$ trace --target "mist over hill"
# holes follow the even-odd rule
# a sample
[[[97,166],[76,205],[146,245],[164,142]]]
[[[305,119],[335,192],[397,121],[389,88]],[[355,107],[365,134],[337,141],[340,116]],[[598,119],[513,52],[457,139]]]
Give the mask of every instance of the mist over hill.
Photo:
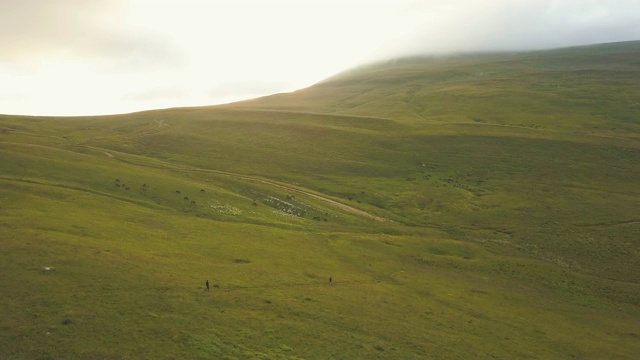
[[[526,52],[461,54],[457,55],[403,58],[362,66],[337,75],[308,88],[292,93],[275,95],[236,104],[245,107],[380,117],[423,122],[475,122],[558,128],[578,126],[588,132],[610,126],[618,128],[621,134],[638,134],[636,113],[639,107],[636,100],[640,41],[635,41]],[[579,117],[579,121],[563,120],[569,114]]]

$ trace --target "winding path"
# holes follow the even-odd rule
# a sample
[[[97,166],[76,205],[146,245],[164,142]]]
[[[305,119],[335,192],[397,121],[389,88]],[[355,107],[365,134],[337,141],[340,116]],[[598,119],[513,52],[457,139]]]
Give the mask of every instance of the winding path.
[[[138,159],[134,160],[124,159],[116,156],[100,148],[92,147],[86,147],[100,152],[113,159],[140,166],[169,169],[179,171],[204,172],[250,181],[256,181],[289,191],[299,193],[315,199],[323,201],[342,210],[356,215],[375,220],[380,222],[395,223],[394,221],[368,212],[343,203],[306,189],[273,180],[251,175],[245,175],[217,170],[194,167],[181,166],[165,162],[155,159],[151,162],[147,163],[142,162]]]

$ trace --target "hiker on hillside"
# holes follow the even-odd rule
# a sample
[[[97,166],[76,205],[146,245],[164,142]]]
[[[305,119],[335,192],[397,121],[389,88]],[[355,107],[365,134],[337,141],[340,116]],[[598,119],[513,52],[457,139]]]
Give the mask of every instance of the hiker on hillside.
[[[205,285],[206,283],[206,291],[209,291],[210,289],[209,285],[209,281],[207,278]]]
[[[329,280],[329,284],[332,285],[332,277],[330,277]]]

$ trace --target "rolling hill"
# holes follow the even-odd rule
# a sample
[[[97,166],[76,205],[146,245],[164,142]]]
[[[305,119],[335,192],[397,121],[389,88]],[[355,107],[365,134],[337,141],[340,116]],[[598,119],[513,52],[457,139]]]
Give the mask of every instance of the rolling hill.
[[[640,41],[521,53],[473,54],[399,59],[349,70],[304,90],[220,106],[170,109],[101,117],[46,117],[0,116],[0,229],[1,239],[0,356],[7,359],[202,358],[250,359],[597,358],[634,358],[640,351],[640,189]],[[207,278],[213,287],[204,291]]]

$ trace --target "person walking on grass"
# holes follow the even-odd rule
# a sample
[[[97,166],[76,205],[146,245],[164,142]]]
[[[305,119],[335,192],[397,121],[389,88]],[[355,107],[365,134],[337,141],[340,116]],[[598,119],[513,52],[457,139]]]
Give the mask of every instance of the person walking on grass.
[[[210,289],[209,284],[209,280],[207,279],[205,284],[206,286],[206,291],[209,291]]]
[[[332,277],[330,277],[329,280],[329,284],[332,285]]]

